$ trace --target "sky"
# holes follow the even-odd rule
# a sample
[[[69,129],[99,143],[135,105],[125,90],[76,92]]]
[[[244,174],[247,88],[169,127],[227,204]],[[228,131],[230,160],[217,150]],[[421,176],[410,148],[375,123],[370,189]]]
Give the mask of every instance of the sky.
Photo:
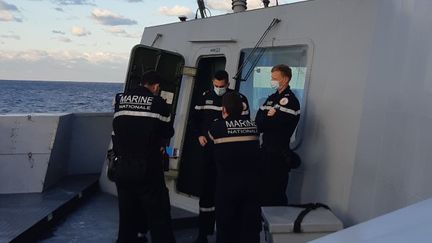
[[[130,51],[134,45],[139,44],[144,28],[150,26],[178,22],[178,16],[185,15],[190,19],[194,18],[197,7],[197,0],[0,0],[0,80],[30,80],[63,81],[114,82],[124,82]],[[223,14],[231,12],[231,0],[205,0],[206,7],[211,11],[212,16]],[[248,10],[264,7],[260,0],[248,0]],[[278,0],[279,4],[296,2],[301,0]],[[270,6],[275,5],[276,0],[270,0]]]

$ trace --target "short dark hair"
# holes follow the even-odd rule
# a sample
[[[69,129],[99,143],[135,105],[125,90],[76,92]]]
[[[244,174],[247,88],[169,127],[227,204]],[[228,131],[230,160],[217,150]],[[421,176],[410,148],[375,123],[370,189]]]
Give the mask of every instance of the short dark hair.
[[[162,79],[160,75],[155,71],[146,71],[142,76],[142,84],[144,85],[148,84],[149,85],[157,84],[161,83]]]
[[[226,112],[232,117],[236,118],[240,117],[243,110],[243,105],[242,100],[239,93],[234,91],[225,94],[222,99],[222,106],[225,107]]]
[[[283,75],[289,78],[290,81],[292,77],[292,71],[290,67],[284,64],[277,64],[279,65],[275,65],[271,70],[271,72],[278,71],[280,71],[282,74]]]
[[[214,75],[214,79],[220,80],[224,80],[226,84],[227,82],[228,84],[229,78],[229,77],[228,73],[224,70],[221,70],[217,71]]]

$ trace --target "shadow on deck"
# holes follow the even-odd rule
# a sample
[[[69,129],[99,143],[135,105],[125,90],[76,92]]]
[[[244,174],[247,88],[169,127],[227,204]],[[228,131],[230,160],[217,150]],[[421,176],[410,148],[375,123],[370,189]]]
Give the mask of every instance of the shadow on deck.
[[[99,191],[98,175],[67,176],[54,187],[42,193],[8,194],[0,195],[0,242],[99,242],[115,242],[118,228],[118,210],[116,197]],[[171,211],[176,238],[178,243],[192,242],[197,232],[196,226],[198,219],[196,214],[178,208],[172,207]],[[208,242],[215,242],[215,237],[211,237]]]

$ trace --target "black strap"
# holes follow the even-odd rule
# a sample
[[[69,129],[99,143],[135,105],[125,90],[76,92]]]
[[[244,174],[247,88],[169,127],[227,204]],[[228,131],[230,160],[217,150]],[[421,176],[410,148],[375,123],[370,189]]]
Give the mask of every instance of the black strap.
[[[311,211],[321,207],[325,208],[331,211],[331,210],[327,205],[320,203],[310,203],[306,204],[292,204],[287,206],[294,207],[303,208],[305,209],[301,211],[294,222],[294,227],[293,229],[294,233],[300,233],[302,232],[301,228],[301,224],[305,216]]]

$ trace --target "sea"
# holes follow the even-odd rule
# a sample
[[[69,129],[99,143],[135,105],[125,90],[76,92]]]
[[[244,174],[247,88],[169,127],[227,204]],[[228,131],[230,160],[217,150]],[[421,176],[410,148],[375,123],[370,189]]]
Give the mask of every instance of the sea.
[[[121,92],[123,88],[123,83],[80,82],[56,81],[29,81],[7,80],[0,80],[0,114],[17,114],[40,113],[76,113],[99,112],[113,112],[113,101],[116,93]]]

